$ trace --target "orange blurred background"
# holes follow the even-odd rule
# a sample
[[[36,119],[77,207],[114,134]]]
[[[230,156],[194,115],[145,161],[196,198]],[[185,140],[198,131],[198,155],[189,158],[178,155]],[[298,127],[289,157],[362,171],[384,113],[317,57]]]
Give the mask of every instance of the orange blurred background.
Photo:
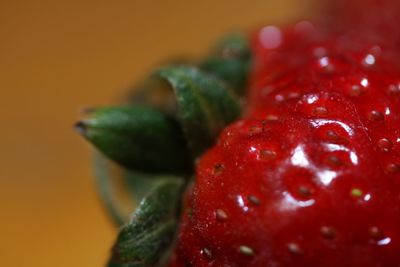
[[[0,0],[0,120],[1,124],[0,139],[0,266],[60,267],[65,266],[103,266],[117,231],[103,210],[96,194],[91,171],[89,146],[73,132],[72,125],[79,117],[79,110],[86,105],[100,105],[110,103],[123,94],[123,88],[147,73],[158,63],[175,55],[189,55],[197,57],[204,53],[217,37],[232,29],[246,29],[265,23],[282,23],[304,14],[310,1],[302,0],[277,0],[239,1],[227,0],[179,1],[175,0],[143,1],[127,0],[123,1],[37,0]]]

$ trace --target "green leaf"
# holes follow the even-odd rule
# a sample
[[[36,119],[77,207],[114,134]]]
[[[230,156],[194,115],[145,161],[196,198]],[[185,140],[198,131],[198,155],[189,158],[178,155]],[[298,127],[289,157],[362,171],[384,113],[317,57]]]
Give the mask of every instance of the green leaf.
[[[116,224],[116,225],[120,226],[129,221],[130,215],[136,208],[145,195],[161,180],[168,178],[168,176],[162,175],[147,174],[134,171],[123,168],[103,155],[96,151],[95,150],[93,163],[94,167],[94,172],[99,193],[106,209],[108,213]],[[171,176],[171,178],[178,178],[180,177],[175,177]]]
[[[136,106],[127,106],[105,107],[96,109],[91,113],[89,118],[77,124],[78,129],[83,135],[87,139],[106,155],[126,168],[138,170],[151,173],[189,173],[193,170],[189,151],[181,129],[177,121],[163,113],[147,106],[134,105]]]
[[[213,56],[226,58],[249,59],[250,57],[250,48],[248,40],[248,36],[243,35],[243,33],[239,32],[235,32],[227,35],[221,38],[214,47],[211,52],[212,57]]]
[[[124,226],[119,235],[113,248],[112,256],[108,266],[141,267],[154,266],[161,258],[171,243],[176,229],[182,192],[184,184],[183,179],[165,179],[156,186],[141,202],[138,208],[135,212],[130,223]]]
[[[156,77],[163,79],[171,86],[175,94],[178,110],[177,116],[186,138],[189,147],[195,157],[201,154],[206,149],[211,146],[222,129],[229,123],[239,117],[241,109],[239,100],[226,84],[214,76],[209,74],[194,67],[184,66],[174,66],[163,68],[156,73]]]
[[[178,112],[178,108],[175,94],[169,85],[164,81],[160,79],[155,79],[152,77],[148,77],[142,81],[131,90],[127,98],[127,103],[135,105],[145,105],[150,106],[171,116],[175,117]]]
[[[152,77],[146,76],[145,78],[140,80],[136,83],[131,86],[127,89],[127,93],[122,101],[128,104],[137,104],[141,105],[145,104],[172,116],[176,115],[178,111],[177,106],[175,95],[170,86],[166,82],[159,79],[155,79]],[[196,63],[190,58],[181,56],[182,57],[177,57],[171,58],[167,60],[163,60],[160,64],[160,66],[175,66],[180,65],[195,66]]]
[[[204,70],[211,73],[231,85],[239,95],[243,95],[246,86],[250,68],[251,60],[251,54],[249,45],[246,36],[236,33],[224,37],[216,46],[208,58],[199,65]]]
[[[235,59],[215,58],[210,58],[202,64],[202,68],[207,71],[214,74],[221,79],[228,83],[234,88],[236,93],[240,95],[244,94],[245,88],[247,83],[249,64],[240,60]]]

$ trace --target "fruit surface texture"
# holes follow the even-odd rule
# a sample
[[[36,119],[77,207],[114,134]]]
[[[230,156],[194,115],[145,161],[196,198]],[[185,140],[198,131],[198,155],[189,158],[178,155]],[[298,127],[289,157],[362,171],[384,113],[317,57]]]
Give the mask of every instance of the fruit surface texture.
[[[186,194],[176,248],[170,266],[205,266],[324,267],[400,267],[400,74],[395,49],[371,38],[365,39],[350,33],[327,33],[310,22],[303,21],[284,29],[267,25],[251,35],[253,59],[247,102],[244,117],[225,128],[214,146],[202,156],[196,166],[196,177],[193,185]]]

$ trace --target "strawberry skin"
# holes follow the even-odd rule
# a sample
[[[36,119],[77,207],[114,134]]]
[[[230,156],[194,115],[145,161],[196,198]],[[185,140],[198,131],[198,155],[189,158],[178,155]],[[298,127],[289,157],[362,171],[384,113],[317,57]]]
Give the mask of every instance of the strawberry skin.
[[[318,30],[310,22],[301,22],[285,30],[270,26],[265,27],[255,33],[253,39],[254,58],[247,112],[243,119],[232,124],[223,131],[216,145],[203,155],[197,166],[196,180],[185,201],[176,251],[170,266],[231,266],[300,267],[304,266],[345,267],[389,267],[400,266],[400,72],[395,58],[396,52],[378,43],[348,35],[334,35]]]
[[[320,1],[320,12],[316,13],[324,15],[319,17],[323,23],[336,30],[355,33],[371,40],[377,40],[388,43],[386,45],[393,45],[399,48],[400,44],[400,33],[397,27],[398,15],[400,8],[400,2],[396,0],[329,0],[325,1]]]

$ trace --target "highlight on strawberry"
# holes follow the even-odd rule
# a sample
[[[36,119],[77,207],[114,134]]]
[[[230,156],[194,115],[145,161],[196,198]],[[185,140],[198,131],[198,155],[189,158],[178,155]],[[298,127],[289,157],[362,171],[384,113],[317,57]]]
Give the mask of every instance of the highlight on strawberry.
[[[96,168],[100,192],[109,211],[121,229],[111,253],[108,267],[158,266],[179,267],[195,266],[338,267],[400,267],[400,53],[399,40],[395,25],[394,10],[400,11],[400,6],[393,1],[354,1],[326,1],[325,8],[330,14],[311,21],[302,21],[283,27],[266,25],[248,33],[236,33],[222,39],[204,60],[194,64],[172,64],[161,67],[134,88],[124,104],[95,108],[88,112],[87,117],[76,124],[77,130],[102,153],[96,153]],[[109,161],[119,165],[119,177],[113,177]],[[385,10],[381,15],[374,13],[376,5]],[[126,198],[135,204],[126,208]],[[357,10],[361,13],[350,17]]]

